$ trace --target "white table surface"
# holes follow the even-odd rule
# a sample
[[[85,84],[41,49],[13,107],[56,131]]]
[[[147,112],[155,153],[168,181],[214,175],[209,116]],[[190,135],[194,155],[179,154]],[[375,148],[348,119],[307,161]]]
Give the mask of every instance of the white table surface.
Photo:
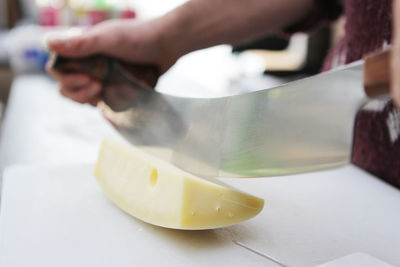
[[[61,96],[58,91],[55,82],[41,75],[19,76],[13,82],[2,128],[0,147],[0,157],[1,171],[10,166],[16,164],[49,163],[73,163],[92,162],[96,157],[99,145],[104,138],[118,139],[119,135],[102,116],[100,111],[88,105],[82,105],[69,100]]]
[[[0,266],[15,267],[90,266],[277,266],[276,264],[236,245],[231,240],[235,240],[269,255],[290,266],[312,266],[357,252],[362,252],[395,266],[400,266],[400,212],[400,194],[398,190],[353,166],[332,170],[284,177],[247,179],[222,179],[236,187],[265,199],[265,208],[258,216],[246,222],[219,230],[199,231],[183,231],[160,228],[142,222],[124,213],[105,198],[92,175],[92,165],[65,165],[19,166],[8,168],[4,175],[4,180],[0,221]]]

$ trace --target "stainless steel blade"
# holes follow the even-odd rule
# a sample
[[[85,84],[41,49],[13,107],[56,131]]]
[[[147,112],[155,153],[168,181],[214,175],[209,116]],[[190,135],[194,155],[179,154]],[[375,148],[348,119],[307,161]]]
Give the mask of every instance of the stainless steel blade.
[[[362,60],[340,69],[324,73],[274,88],[235,96],[209,99],[200,99],[179,97],[161,94],[152,90],[136,90],[134,100],[120,112],[116,112],[104,105],[105,115],[122,135],[133,144],[145,148],[150,152],[193,174],[202,176],[249,177],[292,174],[338,166],[348,163],[351,151],[354,119],[359,108],[365,100],[365,94],[362,85]]]

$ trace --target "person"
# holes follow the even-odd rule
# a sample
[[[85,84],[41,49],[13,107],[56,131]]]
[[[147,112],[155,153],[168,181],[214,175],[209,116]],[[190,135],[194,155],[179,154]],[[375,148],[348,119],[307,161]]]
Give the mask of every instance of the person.
[[[369,52],[385,49],[388,45],[392,45],[391,62],[391,73],[400,73],[400,0],[379,0],[249,0],[244,1],[224,0],[191,0],[160,17],[146,21],[126,20],[117,20],[104,22],[86,30],[82,35],[68,39],[55,39],[48,42],[51,50],[68,57],[82,57],[100,53],[136,63],[153,64],[159,67],[162,75],[182,56],[196,50],[220,44],[232,44],[244,42],[271,33],[281,32],[287,34],[299,31],[306,31],[323,23],[331,22],[343,13],[346,18],[345,36],[330,52],[324,65],[324,71],[360,59]],[[352,161],[361,166],[400,187],[400,114],[395,105],[400,108],[400,75],[391,75],[391,94],[393,101],[387,101],[382,104],[382,109],[373,111],[382,116],[369,114],[370,110],[361,110],[356,123]],[[81,103],[90,103],[94,105],[101,99],[103,89],[101,84],[82,73],[70,74],[63,74],[48,70],[60,83],[60,91],[63,95]],[[390,124],[384,125],[390,116],[392,118]]]

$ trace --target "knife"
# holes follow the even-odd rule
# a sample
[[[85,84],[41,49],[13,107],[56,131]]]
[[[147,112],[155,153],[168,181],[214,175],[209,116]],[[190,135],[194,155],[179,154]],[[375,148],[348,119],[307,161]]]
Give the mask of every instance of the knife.
[[[180,97],[162,94],[152,89],[160,73],[157,67],[150,65],[135,65],[102,55],[98,55],[77,59],[68,58],[53,54],[50,59],[52,68],[63,73],[78,72],[85,72],[101,82],[104,87],[101,106],[105,116],[126,140],[188,172],[205,177],[258,177],[284,175],[313,171],[345,165],[349,163],[351,153],[354,121],[356,114],[368,97],[388,92],[388,60],[389,50],[367,58],[330,71],[273,88],[244,94],[226,97],[205,99]],[[365,89],[363,83],[363,68],[364,64],[366,68]]]

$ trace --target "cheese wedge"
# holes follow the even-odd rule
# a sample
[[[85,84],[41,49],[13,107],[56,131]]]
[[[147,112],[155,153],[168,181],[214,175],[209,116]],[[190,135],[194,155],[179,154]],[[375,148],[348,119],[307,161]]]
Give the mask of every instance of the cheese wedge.
[[[103,141],[94,173],[106,196],[120,208],[129,214],[146,222],[163,227],[179,229],[209,229],[222,227],[238,223],[253,217],[263,209],[264,200],[239,191],[215,179],[203,179],[185,172],[138,149],[126,144],[121,144],[110,141]]]

